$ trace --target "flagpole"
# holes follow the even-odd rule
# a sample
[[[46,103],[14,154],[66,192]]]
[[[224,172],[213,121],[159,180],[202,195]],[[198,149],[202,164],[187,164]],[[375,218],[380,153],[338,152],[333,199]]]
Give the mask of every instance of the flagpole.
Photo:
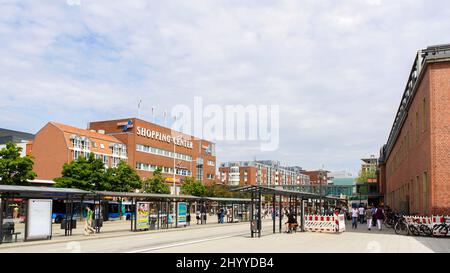
[[[143,100],[139,99],[138,108],[138,117],[140,120],[140,108],[142,101]]]

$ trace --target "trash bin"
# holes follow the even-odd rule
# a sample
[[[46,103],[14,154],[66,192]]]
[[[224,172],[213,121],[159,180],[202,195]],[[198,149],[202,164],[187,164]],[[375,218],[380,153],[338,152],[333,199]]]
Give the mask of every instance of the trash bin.
[[[65,220],[62,220],[61,224],[61,228],[62,230],[69,229],[69,226],[68,226],[70,222],[70,220],[63,219]],[[71,225],[72,223],[71,227],[72,229],[76,229],[77,223],[76,225],[77,221],[75,220],[71,220]]]
[[[5,220],[6,222],[2,224],[3,234],[3,242],[8,243],[12,242],[12,238],[14,233],[14,223],[11,219],[11,221]]]

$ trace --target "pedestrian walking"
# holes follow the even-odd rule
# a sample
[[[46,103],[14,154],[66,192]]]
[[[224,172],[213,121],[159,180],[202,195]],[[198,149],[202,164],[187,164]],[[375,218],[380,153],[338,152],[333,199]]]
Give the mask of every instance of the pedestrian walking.
[[[218,222],[219,225],[221,221],[221,211],[220,208],[217,212]]]
[[[372,222],[373,216],[372,211],[369,206],[369,208],[366,211],[365,218],[366,216],[368,229],[370,231],[372,226]]]
[[[93,217],[93,211],[88,207],[86,207],[87,212],[86,221],[85,219],[84,235],[88,236],[94,233],[95,233],[95,229],[92,227]]]
[[[378,207],[375,214],[375,218],[377,221],[377,223],[379,231],[383,230],[382,229],[382,222],[384,218],[384,213],[381,207],[382,206],[378,206]]]
[[[201,219],[200,215],[200,211],[197,210],[196,213],[197,226],[199,224]]]
[[[220,212],[220,223],[223,224],[224,222],[225,213],[224,209],[221,209]]]
[[[377,209],[375,208],[377,207],[372,204],[371,213],[374,218],[374,214],[375,215]],[[372,227],[376,227],[377,223],[375,222],[377,222],[376,219],[373,218],[372,223]]]
[[[363,224],[364,224],[365,209],[364,208],[361,204],[358,210],[360,223]]]
[[[357,229],[357,226],[359,214],[359,210],[355,207],[356,208],[352,208],[352,228]]]

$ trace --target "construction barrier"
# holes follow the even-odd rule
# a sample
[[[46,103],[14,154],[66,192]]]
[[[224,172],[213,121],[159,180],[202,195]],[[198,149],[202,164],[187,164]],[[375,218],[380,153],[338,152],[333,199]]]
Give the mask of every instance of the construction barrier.
[[[428,226],[432,231],[436,224],[437,225],[444,223],[447,223],[450,227],[450,216],[433,216],[429,217],[417,216],[404,216],[405,220],[408,225],[416,225],[414,226],[424,225]],[[438,236],[443,236],[441,233],[440,235],[438,231],[433,231],[433,235]],[[450,237],[450,232],[448,232],[447,237]]]
[[[318,232],[330,233],[345,232],[345,216],[343,215],[323,216],[325,215],[305,215],[305,231]]]

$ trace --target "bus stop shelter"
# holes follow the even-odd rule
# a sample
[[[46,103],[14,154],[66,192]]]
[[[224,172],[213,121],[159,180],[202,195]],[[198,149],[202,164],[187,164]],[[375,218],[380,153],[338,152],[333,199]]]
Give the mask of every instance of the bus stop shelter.
[[[23,202],[26,221],[25,222],[25,228],[24,241],[28,240],[27,236],[28,226],[32,220],[29,219],[28,214],[28,205],[26,201],[33,199],[41,199],[48,200],[61,199],[65,200],[67,213],[62,226],[64,227],[66,236],[71,235],[71,231],[73,227],[73,200],[82,200],[84,196],[91,194],[90,192],[82,190],[69,188],[52,188],[48,187],[26,186],[4,185],[0,185],[0,223],[2,224],[0,230],[0,244],[3,243],[3,239],[12,235],[16,235],[16,240],[18,234],[15,230],[15,224],[12,218],[13,213],[9,204],[15,203],[17,200]],[[50,235],[48,239],[51,239],[51,233]]]
[[[248,210],[248,205],[249,207],[252,203],[252,199],[237,198],[231,198],[211,197],[204,197],[203,200],[208,202],[209,203],[214,202],[218,204],[218,207],[227,207],[231,205],[231,222],[234,223],[235,221],[235,205],[239,205],[238,211],[238,215],[241,215],[240,219],[238,220],[243,221],[247,221],[246,217],[244,215]]]
[[[275,211],[276,197],[279,197],[278,203],[279,209],[279,232],[282,233],[282,225],[283,197],[288,199],[288,207],[290,211],[296,215],[300,215],[300,229],[303,233],[305,230],[305,221],[304,219],[306,202],[310,199],[320,199],[337,201],[340,198],[329,196],[323,196],[313,193],[288,190],[278,188],[252,185],[250,185],[231,190],[234,191],[243,192],[251,194],[251,214],[250,218],[251,222],[251,237],[261,237],[262,225],[262,196],[271,196]],[[273,233],[276,233],[276,217],[272,216],[273,226]]]
[[[178,222],[177,220],[179,215],[178,206],[179,202],[185,202],[189,208],[192,203],[196,203],[203,208],[204,204],[201,197],[186,195],[156,194],[146,193],[120,192],[100,191],[93,191],[94,204],[100,204],[101,200],[113,197],[121,199],[125,198],[131,202],[131,207],[134,207],[134,213],[131,213],[130,225],[131,231],[137,231],[139,230],[137,222],[139,217],[136,214],[137,210],[136,210],[138,202],[149,202],[152,207],[152,211],[149,213],[150,221],[150,225],[149,229],[169,229],[169,224],[168,217],[174,204],[175,227],[178,228]],[[206,224],[202,217],[202,224]]]

